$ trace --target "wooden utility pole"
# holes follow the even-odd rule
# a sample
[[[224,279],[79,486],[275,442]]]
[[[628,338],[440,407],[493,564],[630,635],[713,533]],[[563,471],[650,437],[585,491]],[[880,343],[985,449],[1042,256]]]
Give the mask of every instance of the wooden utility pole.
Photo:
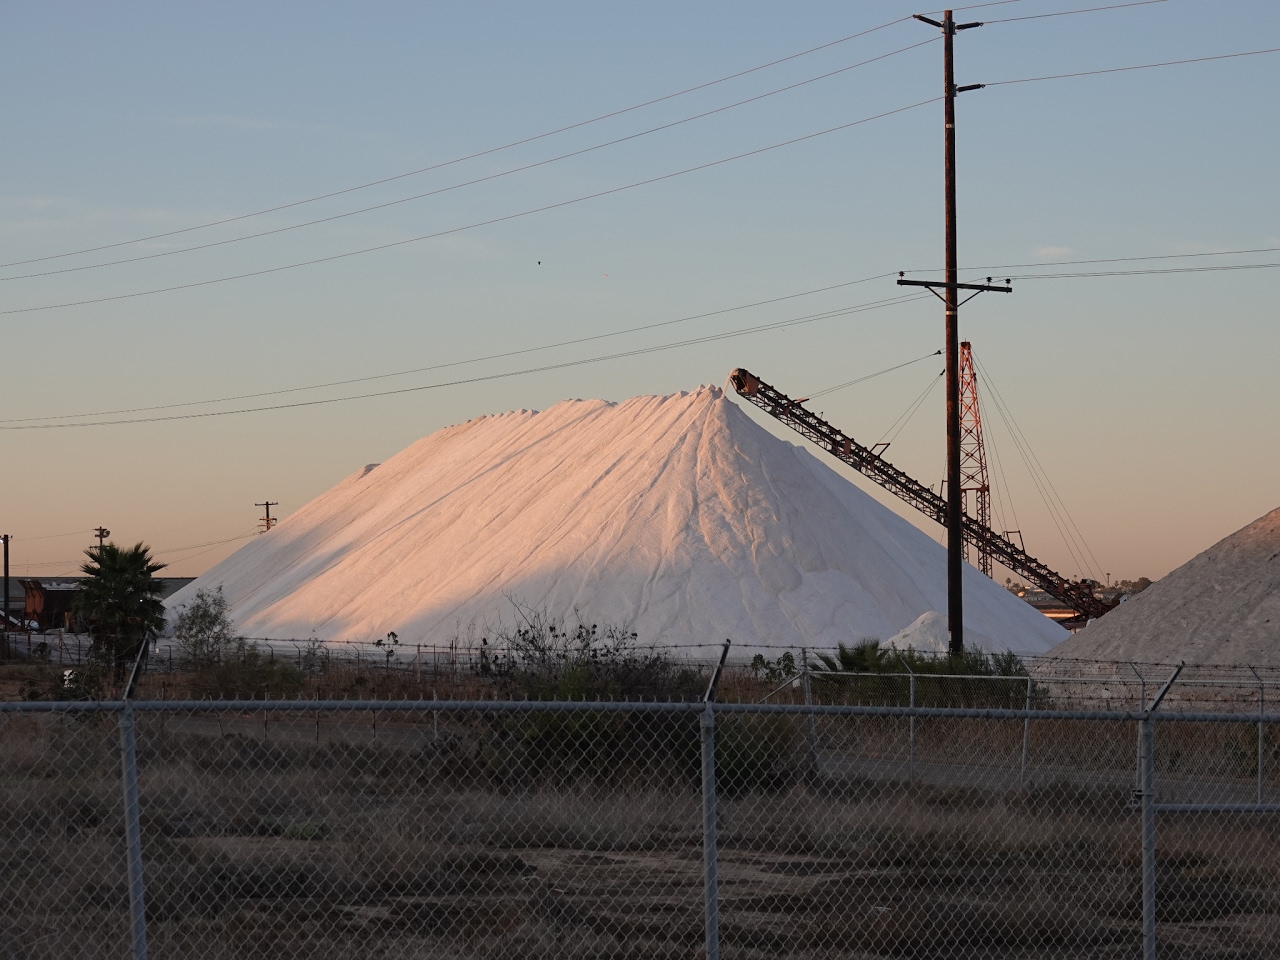
[[[259,522],[259,533],[265,533],[272,529],[279,519],[271,516],[270,510],[272,506],[278,506],[278,502],[267,501],[262,503],[256,503],[255,506],[259,506],[264,508],[264,515]]]
[[[106,538],[110,536],[111,532],[107,529],[101,526],[99,526],[92,531],[99,541],[100,553]]]
[[[945,10],[941,22],[916,14],[916,19],[941,29],[944,42],[944,179],[945,277],[943,282],[897,279],[900,285],[926,286],[938,296],[938,288],[944,289],[945,323],[947,473],[947,561],[949,650],[953,656],[963,653],[963,593],[962,582],[964,559],[963,519],[963,494],[961,478],[960,380],[958,315],[960,290],[1011,292],[1011,287],[986,284],[963,284],[958,279],[955,136],[955,98],[958,93],[981,88],[982,83],[958,87],[954,83],[953,40],[958,31],[982,26],[981,22],[955,24],[951,10]]]

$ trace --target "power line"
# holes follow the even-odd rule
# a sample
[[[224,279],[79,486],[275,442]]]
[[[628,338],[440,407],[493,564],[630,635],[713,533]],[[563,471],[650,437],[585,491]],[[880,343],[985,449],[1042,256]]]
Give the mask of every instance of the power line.
[[[219,546],[251,537],[258,531],[256,526],[252,530],[233,537],[217,541],[150,551],[154,555],[159,555],[182,552],[204,548],[200,553],[204,553]],[[80,563],[79,559],[37,562],[19,564],[25,568],[36,567],[65,566]],[[201,554],[193,554],[192,556],[180,558],[174,562],[182,562]],[[30,539],[42,539],[40,538],[26,538]]]
[[[1166,0],[1137,0],[1133,2],[1077,9],[1016,17],[1002,18],[983,21],[984,25],[1015,22],[1058,17],[1079,14],[1108,11],[1166,2]]]
[[[11,281],[37,278],[142,262],[210,249],[298,230],[371,212],[477,185],[587,154],[715,115],[820,81],[909,51],[937,41],[936,36],[926,40],[807,79],[723,106],[621,137],[506,170],[409,196],[321,218],[241,236],[192,246],[99,263],[68,267],[0,278],[0,283]]]
[[[407,245],[513,220],[642,187],[804,142],[936,102],[943,98],[934,97],[929,99],[770,145],[628,184],[494,218],[415,237],[280,266],[207,280],[85,300],[11,309],[0,311],[0,316],[35,312],[116,301],[194,288],[272,274]]]
[[[96,304],[189,289],[276,273],[402,246],[537,214],[652,184],[803,142],[932,103],[942,98],[936,97],[909,105],[809,134],[688,168],[575,198],[446,230],[356,250],[246,273],[137,292],[56,304],[48,304],[0,311],[1,316]],[[1045,81],[1198,63],[1280,52],[1280,47],[1261,50],[1045,76],[994,81],[983,86],[994,86]]]
[[[1157,68],[1276,53],[1280,51],[1280,47],[1260,50],[1135,65],[1025,78],[988,82],[981,86],[989,87],[1064,79]]]
[[[125,414],[238,401],[348,385],[422,373],[516,356],[650,330],[839,289],[893,276],[892,271],[880,274],[699,314],[593,335],[422,367],[316,384],[192,401],[49,416],[0,419],[0,424],[12,424]],[[1021,267],[1130,262],[1185,258],[1227,256],[1276,251],[1280,248],[1269,247],[1195,253],[1085,259],[963,267],[964,271],[1003,270]],[[1247,269],[1276,266],[1280,264],[1224,266],[1220,268],[1174,268],[1163,270],[1116,271],[1018,275],[1010,279],[1048,279],[1138,275],[1225,269]],[[913,273],[936,272],[936,267],[907,271]]]
[[[194,419],[307,407],[411,393],[509,378],[516,376],[562,369],[652,353],[784,328],[818,320],[850,315],[923,299],[925,294],[896,297],[728,332],[593,357],[451,381],[342,397],[326,398],[249,408],[116,420],[29,424],[0,426],[0,430],[27,430],[106,426]]]
[[[1003,271],[1011,269],[1066,265],[1083,265],[1188,258],[1244,255],[1280,251],[1280,247],[1272,247],[1190,253],[1065,260],[961,267],[964,271],[995,270]],[[923,272],[938,272],[941,268],[929,268],[922,270],[907,271],[908,273]]]
[[[184,234],[285,210],[381,185],[454,165],[531,143],[670,100],[794,60],[872,34],[912,18],[904,17],[817,46],[703,83],[535,135],[403,173],[248,213],[144,237],[36,258],[0,264],[0,269],[73,256]]]
[[[1280,267],[1280,263],[1221,265],[1197,267],[1180,267],[1102,271],[1089,271],[1020,275],[1009,278],[1020,280],[1075,278],[1121,276],[1157,275],[1214,272],[1275,268]]]
[[[21,538],[16,536],[11,539],[15,542],[26,542],[38,540],[67,538],[68,537],[89,534],[93,532],[91,529],[84,529],[62,534],[48,535]]]
[[[422,373],[575,345],[674,325],[844,288],[889,277],[894,273],[889,272],[754,302],[664,321],[524,348],[404,370],[303,386],[193,401],[52,416],[0,419],[0,424],[73,419],[170,409],[237,401],[342,386]]]
[[[202,548],[212,549],[218,546],[248,538],[257,534],[259,528],[256,526],[248,531],[226,539],[198,544],[152,551],[156,555],[185,552],[189,550],[196,550]],[[178,561],[189,559],[191,557],[184,557]],[[208,552],[206,549],[200,552]]]

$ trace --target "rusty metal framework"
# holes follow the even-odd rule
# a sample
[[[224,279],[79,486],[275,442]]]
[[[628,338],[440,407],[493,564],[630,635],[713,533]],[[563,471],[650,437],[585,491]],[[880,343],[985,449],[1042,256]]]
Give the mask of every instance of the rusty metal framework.
[[[991,528],[991,492],[985,455],[976,368],[972,357],[971,344],[966,340],[960,344],[960,487],[964,513],[974,518],[984,527]],[[993,573],[993,563],[989,545],[984,541],[977,545],[978,568],[990,578]],[[965,559],[970,560],[970,543],[965,541]]]
[[[948,501],[813,412],[746,370],[739,368],[730,373],[730,382],[739,395],[939,523],[946,524]],[[973,516],[966,514],[962,517],[964,540],[1078,612],[1080,623],[1103,615],[1116,605],[1095,595],[1093,582],[1088,580],[1074,581],[1055,571]]]

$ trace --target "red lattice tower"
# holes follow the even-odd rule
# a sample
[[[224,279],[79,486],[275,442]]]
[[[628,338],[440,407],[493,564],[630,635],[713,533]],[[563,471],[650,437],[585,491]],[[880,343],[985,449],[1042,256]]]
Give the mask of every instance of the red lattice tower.
[[[991,495],[984,446],[976,370],[969,342],[961,342],[960,347],[960,444],[961,460],[960,467],[963,510],[985,527],[991,526]],[[992,576],[992,561],[989,548],[979,547],[978,567],[988,576]],[[968,560],[970,546],[966,543],[965,553]]]

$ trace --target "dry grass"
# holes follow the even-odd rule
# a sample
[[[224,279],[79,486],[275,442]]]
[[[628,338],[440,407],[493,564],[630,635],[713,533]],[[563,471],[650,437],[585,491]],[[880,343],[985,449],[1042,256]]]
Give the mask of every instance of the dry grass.
[[[700,950],[702,859],[699,796],[686,771],[614,757],[605,768],[552,764],[515,778],[504,772],[496,744],[514,731],[483,717],[413,716],[386,711],[379,717],[292,717],[262,722],[262,715],[140,716],[139,739],[151,956],[158,958],[342,958],[689,957]],[[906,722],[860,719],[819,725],[819,773],[806,779],[801,756],[784,784],[728,792],[719,817],[723,955],[727,958],[1134,956],[1139,925],[1137,819],[1128,809],[1134,745],[1131,727],[1056,723],[1033,726],[1033,779],[1018,783],[1022,724],[931,721],[917,725],[917,783],[903,782]],[[114,720],[27,715],[0,719],[0,957],[31,959],[123,957],[127,935],[118,746]],[[1268,957],[1276,954],[1280,834],[1270,818],[1163,817],[1160,827],[1162,937],[1177,957]],[[1168,727],[1162,750],[1180,749],[1184,770],[1238,773],[1221,755],[1239,730]],[[807,751],[802,720],[789,732],[771,731],[770,750]]]

